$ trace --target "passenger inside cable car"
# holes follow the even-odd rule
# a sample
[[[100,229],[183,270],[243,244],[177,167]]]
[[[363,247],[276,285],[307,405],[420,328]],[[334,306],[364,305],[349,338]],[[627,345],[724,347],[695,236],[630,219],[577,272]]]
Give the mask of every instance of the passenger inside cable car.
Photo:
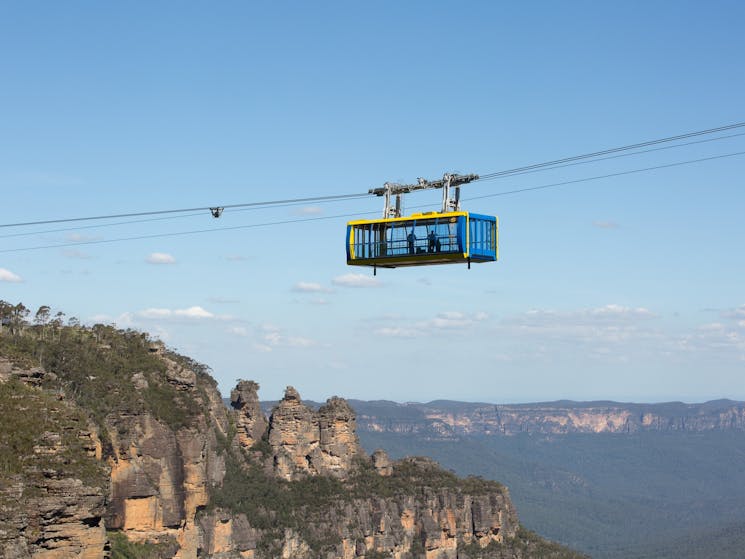
[[[348,223],[348,235],[347,258],[348,264],[355,265],[390,267],[463,262],[483,262],[497,260],[497,225],[495,217],[463,212],[434,213],[426,214],[415,214],[406,218],[394,218],[375,220],[361,220]]]

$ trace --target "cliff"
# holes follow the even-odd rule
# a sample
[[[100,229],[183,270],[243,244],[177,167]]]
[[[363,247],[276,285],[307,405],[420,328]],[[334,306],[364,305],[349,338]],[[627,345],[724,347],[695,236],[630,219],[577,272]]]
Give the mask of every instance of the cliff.
[[[415,433],[432,440],[446,440],[465,435],[507,436],[523,433],[532,433],[544,435],[653,432],[673,432],[745,431],[745,403],[726,400],[719,400],[700,404],[669,403],[655,404],[631,404],[611,402],[572,402],[566,401],[534,404],[502,405],[439,401],[423,404],[417,403],[371,402],[353,401],[358,412],[357,421],[361,431],[384,433]]]
[[[69,403],[18,382],[0,382],[0,408],[2,412],[0,438],[0,556],[9,559],[28,557],[72,557],[99,558],[107,542],[103,519],[109,486],[106,469],[100,461],[100,442],[83,414]],[[6,374],[15,372],[7,361],[0,360],[0,371]]]
[[[507,489],[496,482],[473,478],[461,479],[427,459],[408,458],[394,463],[381,450],[368,457],[360,448],[354,411],[344,399],[332,397],[316,411],[305,405],[291,386],[267,419],[260,409],[257,383],[241,380],[231,394],[232,409],[226,409],[207,368],[151,342],[144,334],[99,326],[92,328],[64,328],[51,338],[29,328],[23,335],[0,334],[0,389],[3,447],[9,449],[0,465],[0,556],[11,558],[127,555],[123,550],[139,549],[155,557],[281,558],[338,558],[453,559],[471,557],[523,558],[540,551],[550,558],[575,556],[520,529]]]

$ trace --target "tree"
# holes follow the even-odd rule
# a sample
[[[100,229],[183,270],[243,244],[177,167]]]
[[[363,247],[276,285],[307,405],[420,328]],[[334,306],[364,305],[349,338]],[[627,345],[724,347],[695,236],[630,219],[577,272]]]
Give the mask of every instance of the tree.
[[[40,306],[35,315],[35,322],[40,325],[45,325],[49,320],[51,313],[51,307],[45,305]]]
[[[64,323],[65,312],[60,311],[55,314],[55,318],[52,320],[51,324],[53,328],[54,333],[60,332],[59,333],[61,339],[61,329]]]
[[[14,306],[6,301],[0,299],[0,331],[2,333],[3,327],[10,326],[10,323],[12,315],[12,311]]]
[[[11,334],[15,336],[22,332],[23,328],[26,324],[26,318],[30,312],[28,308],[24,306],[22,302],[19,302],[18,304],[12,307],[10,319],[10,328]]]
[[[34,322],[40,327],[41,331],[41,337],[43,340],[45,329],[50,317],[51,312],[51,308],[47,305],[43,305],[36,311]]]

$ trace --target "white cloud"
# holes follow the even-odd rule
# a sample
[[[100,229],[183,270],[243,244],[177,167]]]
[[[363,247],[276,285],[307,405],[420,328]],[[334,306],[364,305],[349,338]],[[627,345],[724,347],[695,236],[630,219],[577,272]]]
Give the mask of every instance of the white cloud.
[[[224,297],[210,297],[209,300],[211,303],[218,304],[233,304],[240,303],[239,299]]]
[[[248,258],[242,255],[229,255],[225,257],[226,260],[230,262],[241,262],[249,260]]]
[[[241,326],[235,326],[237,327],[232,327],[227,329],[227,332],[241,337],[246,337],[249,335],[248,331],[245,327]]]
[[[430,328],[439,329],[460,329],[468,327],[479,321],[487,320],[488,316],[486,313],[480,312],[473,315],[469,315],[465,313],[454,311],[440,313],[424,324]]]
[[[424,332],[415,328],[409,327],[382,327],[372,331],[373,333],[380,336],[400,338],[413,338],[423,336]]]
[[[344,287],[359,288],[366,288],[379,287],[383,284],[374,277],[362,274],[351,273],[335,277],[332,281],[333,284]]]
[[[2,268],[0,268],[0,281],[15,283],[23,282],[23,279],[18,275],[14,273],[9,270]]]
[[[619,224],[613,221],[594,221],[592,225],[597,228],[606,229],[617,229],[621,226]]]
[[[161,318],[167,318],[173,316],[173,311],[169,309],[161,308],[150,308],[138,312],[137,316],[144,318],[152,319]]]
[[[655,314],[643,307],[627,307],[619,305],[607,305],[602,307],[565,311],[543,310],[533,310],[505,319],[498,325],[497,336],[517,342],[521,340],[533,346],[537,344],[551,345],[552,351],[573,352],[583,351],[586,355],[599,356],[613,354],[616,361],[621,354],[617,351],[620,346],[628,347],[630,352],[644,349],[650,351],[661,351],[664,347],[671,348],[673,344],[672,338],[654,325]]]
[[[741,359],[745,359],[745,304],[741,306],[722,312],[721,317],[726,320],[701,325],[693,333],[680,337],[678,347],[685,351],[708,351],[721,355],[726,351],[738,353]]]
[[[437,314],[432,319],[418,320],[404,319],[399,316],[393,316],[381,319],[384,322],[395,322],[397,325],[386,324],[373,330],[373,333],[380,336],[410,338],[423,337],[438,333],[444,330],[464,330],[488,318],[487,314],[483,312],[478,312],[474,314],[469,314],[457,311],[450,311]]]
[[[254,349],[264,352],[270,352],[278,348],[308,348],[319,345],[316,341],[308,338],[297,336],[290,336],[285,334],[282,329],[274,325],[268,324],[264,324],[257,329],[256,336],[256,341],[254,344]]]
[[[88,260],[94,258],[89,254],[85,253],[76,249],[67,249],[62,252],[66,258],[75,259],[79,259]]]
[[[739,320],[745,319],[745,305],[740,306],[726,311],[723,313],[723,317],[732,319]]]
[[[621,324],[631,323],[642,320],[647,320],[657,317],[654,313],[643,307],[628,307],[612,304],[601,307],[568,311],[559,311],[536,309],[531,310],[508,320],[509,323],[521,326],[544,328],[549,327],[598,326],[616,323]]]
[[[152,264],[161,265],[166,264],[164,265],[176,264],[176,259],[172,255],[165,253],[160,253],[156,252],[151,254],[146,258],[146,262]]]
[[[311,282],[301,282],[303,281],[297,283],[293,286],[292,290],[296,292],[307,293],[327,293],[332,292],[332,290],[321,285],[322,284]]]
[[[597,317],[618,319],[631,320],[655,318],[655,314],[645,308],[641,307],[632,308],[614,304],[610,304],[605,306],[589,310],[590,315]]]
[[[217,315],[207,310],[200,306],[194,306],[181,309],[157,308],[150,308],[138,311],[132,315],[131,313],[124,313],[137,318],[151,320],[175,319],[198,320],[212,319],[217,320],[231,320],[230,315]]]
[[[215,315],[212,313],[199,306],[195,306],[185,309],[178,309],[174,311],[174,316],[181,316],[191,318],[215,318]]]
[[[295,213],[296,215],[305,216],[319,216],[324,213],[322,208],[315,206],[306,206],[296,210]]]
[[[104,324],[112,322],[113,318],[108,315],[104,314],[96,314],[88,317],[87,322],[92,324],[99,323]]]
[[[99,236],[86,235],[79,233],[70,233],[65,236],[66,240],[73,242],[84,242],[100,240],[103,237]]]

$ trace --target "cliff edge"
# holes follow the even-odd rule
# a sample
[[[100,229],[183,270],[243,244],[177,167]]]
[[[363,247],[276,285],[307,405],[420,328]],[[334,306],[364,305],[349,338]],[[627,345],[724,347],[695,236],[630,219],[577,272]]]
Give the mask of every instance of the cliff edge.
[[[453,559],[476,558],[579,557],[521,529],[507,489],[499,483],[476,478],[459,478],[426,458],[409,458],[393,463],[382,450],[367,456],[358,442],[355,410],[342,398],[332,397],[316,411],[305,405],[296,389],[290,387],[268,418],[260,411],[257,382],[240,381],[231,394],[231,410],[225,407],[207,368],[152,341],[145,334],[99,325],[89,328],[76,325],[49,332],[33,327],[0,333],[0,395],[3,449],[9,449],[0,460],[0,555],[7,558],[104,557],[135,551],[152,557],[281,558]]]

